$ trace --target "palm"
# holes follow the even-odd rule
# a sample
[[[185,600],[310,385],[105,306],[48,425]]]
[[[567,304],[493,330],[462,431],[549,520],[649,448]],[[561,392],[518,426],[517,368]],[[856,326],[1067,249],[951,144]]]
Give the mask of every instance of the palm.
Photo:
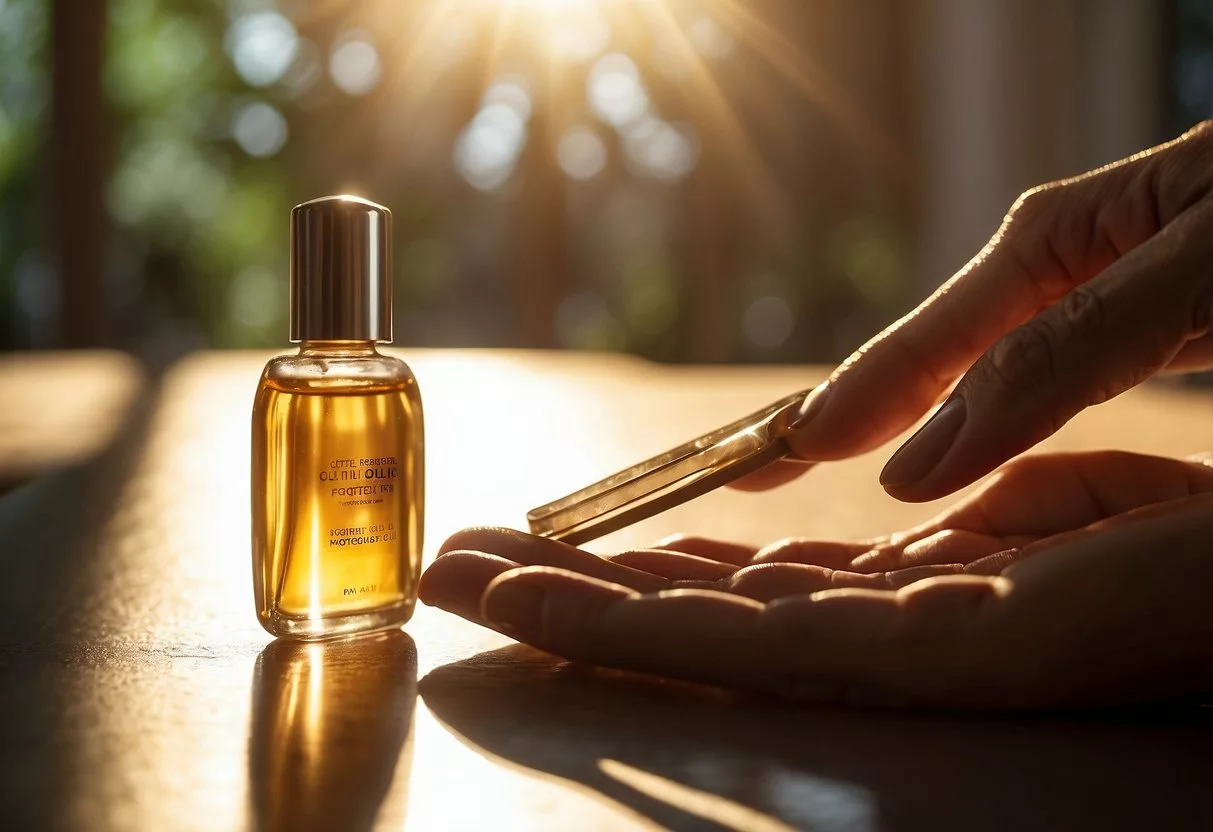
[[[1054,536],[1076,531],[1139,508],[1213,490],[1213,468],[1193,462],[1116,452],[1030,456],[997,472],[986,486],[925,524],[889,537],[858,541],[790,539],[762,548],[701,537],[681,537],[662,541],[650,549],[626,551],[603,559],[569,546],[501,529],[471,529],[453,535],[439,553],[468,553],[465,557],[445,558],[428,570],[422,585],[422,598],[458,600],[469,611],[478,610],[479,595],[495,576],[518,566],[547,566],[616,582],[642,592],[689,585],[715,588],[763,600],[844,586],[880,588],[901,586],[921,578],[965,571],[1000,572],[997,556]]]
[[[1052,645],[1059,680],[1078,652],[1104,649],[1095,632],[1127,627],[1149,634],[1141,620],[1121,622],[1118,611],[1135,609],[1167,639],[1170,595],[1190,585],[1207,558],[1193,560],[1191,540],[1204,540],[1213,490],[1213,468],[1198,463],[1117,453],[1030,457],[997,473],[986,487],[920,527],[884,539],[856,542],[791,540],[762,549],[703,538],[683,538],[605,559],[554,541],[505,530],[473,529],[454,535],[422,579],[423,600],[569,658],[726,685],[804,695],[826,683],[824,696],[856,696],[958,705],[1067,702],[1059,688],[1041,691],[1007,669],[1045,667],[1042,645]],[[1195,500],[1198,527],[1151,527],[1150,515],[1188,511]],[[525,584],[543,600],[519,624],[517,591]],[[1103,666],[1114,670],[1123,657],[1115,643]],[[1119,575],[1120,583],[1093,579],[1099,575]],[[1143,563],[1161,545],[1164,556]]]

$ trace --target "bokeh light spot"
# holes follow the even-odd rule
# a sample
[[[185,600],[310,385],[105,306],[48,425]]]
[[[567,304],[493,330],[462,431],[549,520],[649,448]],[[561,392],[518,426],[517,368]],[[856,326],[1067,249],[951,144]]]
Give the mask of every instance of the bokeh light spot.
[[[274,156],[284,145],[288,136],[287,122],[282,114],[274,107],[262,101],[254,101],[241,106],[233,117],[231,128],[232,137],[247,154],[256,158],[266,158]]]
[[[690,26],[688,32],[688,38],[698,51],[706,57],[719,59],[726,57],[733,51],[734,41],[730,32],[714,17],[707,15],[703,15],[696,19]]]
[[[576,61],[586,61],[598,55],[605,49],[611,38],[611,27],[598,8],[592,5],[570,3],[553,14],[549,27],[552,51],[558,56]]]
[[[378,50],[360,33],[351,33],[342,38],[333,50],[330,60],[329,71],[335,85],[344,92],[351,95],[363,95],[371,91],[378,83],[382,70]]]
[[[650,115],[628,126],[624,131],[624,148],[633,169],[640,174],[667,181],[676,181],[686,176],[694,167],[698,160],[699,147],[697,138],[688,126],[676,126]]]
[[[618,53],[611,53],[600,58],[590,71],[587,90],[589,103],[596,114],[606,122],[618,128],[637,121],[649,110],[649,99],[636,64],[628,56]]]
[[[558,163],[566,175],[575,180],[587,180],[599,174],[605,167],[607,155],[604,143],[592,129],[583,125],[577,125],[567,129],[559,140],[556,151]]]
[[[470,185],[481,190],[491,190],[503,184],[513,172],[519,155],[526,140],[526,122],[517,111],[503,104],[489,104],[481,109],[460,135],[455,144],[455,167]]]
[[[795,326],[795,319],[792,309],[785,298],[774,295],[764,295],[751,302],[744,313],[742,325],[744,336],[759,349],[770,350],[782,345],[790,336]]]
[[[489,87],[483,96],[482,105],[502,105],[513,110],[525,121],[530,117],[532,110],[532,103],[527,80],[520,76],[507,76],[496,80]]]
[[[299,39],[295,28],[287,18],[275,11],[264,11],[238,17],[231,23],[226,38],[226,48],[238,73],[248,84],[258,87],[267,86],[279,80],[285,73],[295,58]]]

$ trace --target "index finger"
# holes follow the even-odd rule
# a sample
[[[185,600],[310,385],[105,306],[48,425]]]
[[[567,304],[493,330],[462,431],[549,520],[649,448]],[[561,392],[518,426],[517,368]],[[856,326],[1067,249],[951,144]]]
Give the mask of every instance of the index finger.
[[[1202,126],[1181,138],[1089,174],[1029,191],[1016,202],[991,240],[978,255],[916,309],[858,350],[832,376],[826,394],[807,401],[789,443],[800,458],[818,461],[845,458],[872,449],[908,427],[936,402],[949,385],[1001,337],[1062,298],[1074,287],[1094,277],[1122,255],[1148,239],[1182,210],[1182,198],[1154,192],[1158,153],[1208,130]]]

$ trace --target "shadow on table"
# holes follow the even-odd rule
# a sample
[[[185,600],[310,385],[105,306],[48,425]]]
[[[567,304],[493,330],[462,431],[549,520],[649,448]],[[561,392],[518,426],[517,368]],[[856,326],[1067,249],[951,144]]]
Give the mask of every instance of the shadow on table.
[[[12,477],[11,471],[0,471],[4,493],[0,495],[0,587],[0,804],[3,808],[4,828],[28,829],[66,826],[78,807],[69,797],[76,784],[69,766],[79,753],[79,739],[70,726],[79,709],[64,678],[67,671],[88,649],[81,646],[81,604],[94,599],[96,548],[123,495],[123,487],[138,468],[161,392],[159,374],[141,379],[115,434],[91,456],[29,479]],[[5,408],[55,408],[54,400],[4,402]]]
[[[902,829],[1211,829],[1213,819],[1213,712],[1204,709],[1002,718],[808,708],[568,664],[518,645],[433,670],[419,685],[426,707],[469,744],[519,765],[584,785],[668,828],[717,830],[749,828],[835,830]]]
[[[394,785],[401,793],[407,786],[409,760],[400,760],[412,723],[417,691],[417,655],[413,639],[398,629],[380,635],[346,641],[317,643],[274,641],[259,655],[254,673],[252,733],[249,748],[249,786],[258,830],[338,829],[353,832],[372,829],[385,801],[391,800],[403,812],[407,794],[390,795]],[[397,766],[405,767],[396,777]]]

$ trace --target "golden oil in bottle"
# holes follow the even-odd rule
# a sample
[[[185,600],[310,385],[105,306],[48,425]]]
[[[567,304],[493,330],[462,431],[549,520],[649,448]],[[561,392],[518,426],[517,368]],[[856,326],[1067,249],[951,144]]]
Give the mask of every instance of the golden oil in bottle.
[[[376,351],[376,343],[391,339],[389,244],[390,213],[383,207],[351,197],[330,197],[298,205],[292,213],[291,340],[302,343],[298,353],[272,359],[263,372],[254,404],[252,474],[253,575],[258,619],[270,633],[283,638],[314,639],[398,626],[408,620],[415,605],[422,550],[424,509],[424,438],[421,400],[415,377],[404,362]]]

